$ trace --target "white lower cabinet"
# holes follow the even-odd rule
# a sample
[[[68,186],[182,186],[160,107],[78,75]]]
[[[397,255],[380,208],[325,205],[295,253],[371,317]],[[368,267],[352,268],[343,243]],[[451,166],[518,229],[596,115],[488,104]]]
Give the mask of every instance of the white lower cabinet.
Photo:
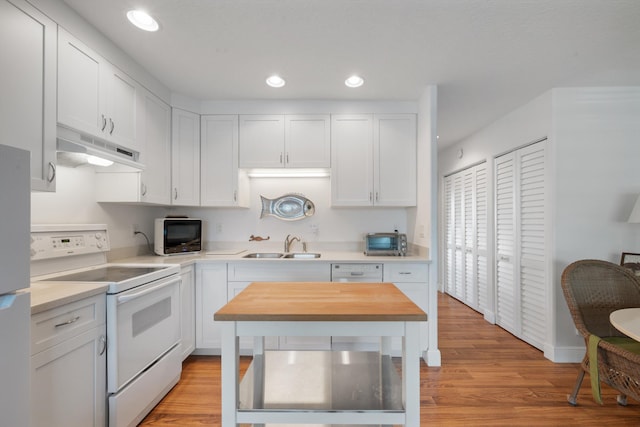
[[[181,301],[181,350],[182,360],[186,359],[195,349],[195,287],[194,266],[181,267],[180,303]]]
[[[31,390],[32,426],[60,427],[73,426],[106,426],[106,320],[105,295],[98,295],[36,314],[31,316]]]
[[[195,325],[196,335],[196,352],[199,354],[220,354],[221,344],[221,327],[219,322],[214,322],[213,317],[216,312],[227,303],[227,265],[224,261],[217,263],[199,263],[196,267],[196,285],[195,289],[196,293],[195,298],[196,303],[195,310],[196,321]]]
[[[383,269],[383,281],[394,283],[404,294],[430,316],[429,304],[428,265],[423,263],[385,263]],[[421,322],[420,327],[420,350],[422,354],[428,350],[429,337],[428,332],[427,322]],[[397,354],[401,351],[402,347],[400,338],[393,338],[392,343],[392,350],[393,354]]]

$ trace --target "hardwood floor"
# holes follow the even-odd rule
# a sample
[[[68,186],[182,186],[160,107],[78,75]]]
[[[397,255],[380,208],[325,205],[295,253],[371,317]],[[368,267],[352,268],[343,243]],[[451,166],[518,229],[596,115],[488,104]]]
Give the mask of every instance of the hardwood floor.
[[[618,406],[615,399],[617,393],[606,385],[602,386],[604,407],[597,404],[592,400],[588,374],[578,397],[579,406],[573,408],[565,401],[574,384],[578,370],[577,364],[554,364],[543,357],[542,353],[498,327],[485,322],[480,314],[447,295],[439,294],[439,345],[442,355],[442,366],[434,368],[421,364],[421,426],[446,426],[640,426],[640,404],[630,399],[627,407]],[[185,361],[181,381],[143,421],[141,426],[220,426],[220,357],[192,356]],[[250,359],[242,358],[242,370],[246,369]]]

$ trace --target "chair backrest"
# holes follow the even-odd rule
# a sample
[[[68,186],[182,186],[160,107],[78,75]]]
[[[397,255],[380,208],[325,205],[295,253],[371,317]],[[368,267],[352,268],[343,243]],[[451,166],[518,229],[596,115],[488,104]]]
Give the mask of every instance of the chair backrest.
[[[563,272],[561,282],[564,295],[576,327],[585,338],[591,333],[600,337],[619,336],[624,336],[611,325],[609,319],[610,313],[616,310],[625,308],[640,307],[640,283],[632,272],[618,265],[609,262],[598,260],[580,260],[569,265]]]

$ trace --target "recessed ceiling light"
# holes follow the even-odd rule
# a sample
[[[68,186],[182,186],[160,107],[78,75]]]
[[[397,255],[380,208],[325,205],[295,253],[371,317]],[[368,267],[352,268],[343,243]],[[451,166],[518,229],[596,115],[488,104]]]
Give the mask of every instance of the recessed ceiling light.
[[[356,75],[352,75],[354,76],[351,76],[345,80],[345,85],[348,87],[352,88],[356,88],[362,86],[365,80],[361,77]]]
[[[157,21],[146,12],[142,10],[129,10],[126,15],[130,22],[137,27],[143,30],[153,32],[159,30],[159,25]]]
[[[279,88],[284,86],[286,82],[285,81],[284,79],[277,75],[272,75],[266,79],[266,83],[270,86],[275,88]]]

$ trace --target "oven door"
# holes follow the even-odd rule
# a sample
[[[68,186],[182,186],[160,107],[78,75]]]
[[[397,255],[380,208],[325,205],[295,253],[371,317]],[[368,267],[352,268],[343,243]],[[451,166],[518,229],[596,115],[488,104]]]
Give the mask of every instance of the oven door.
[[[138,375],[179,342],[180,338],[180,311],[179,296],[180,276],[170,276],[118,294],[107,295],[107,332],[109,343],[107,354],[107,380],[109,393],[115,393]]]

